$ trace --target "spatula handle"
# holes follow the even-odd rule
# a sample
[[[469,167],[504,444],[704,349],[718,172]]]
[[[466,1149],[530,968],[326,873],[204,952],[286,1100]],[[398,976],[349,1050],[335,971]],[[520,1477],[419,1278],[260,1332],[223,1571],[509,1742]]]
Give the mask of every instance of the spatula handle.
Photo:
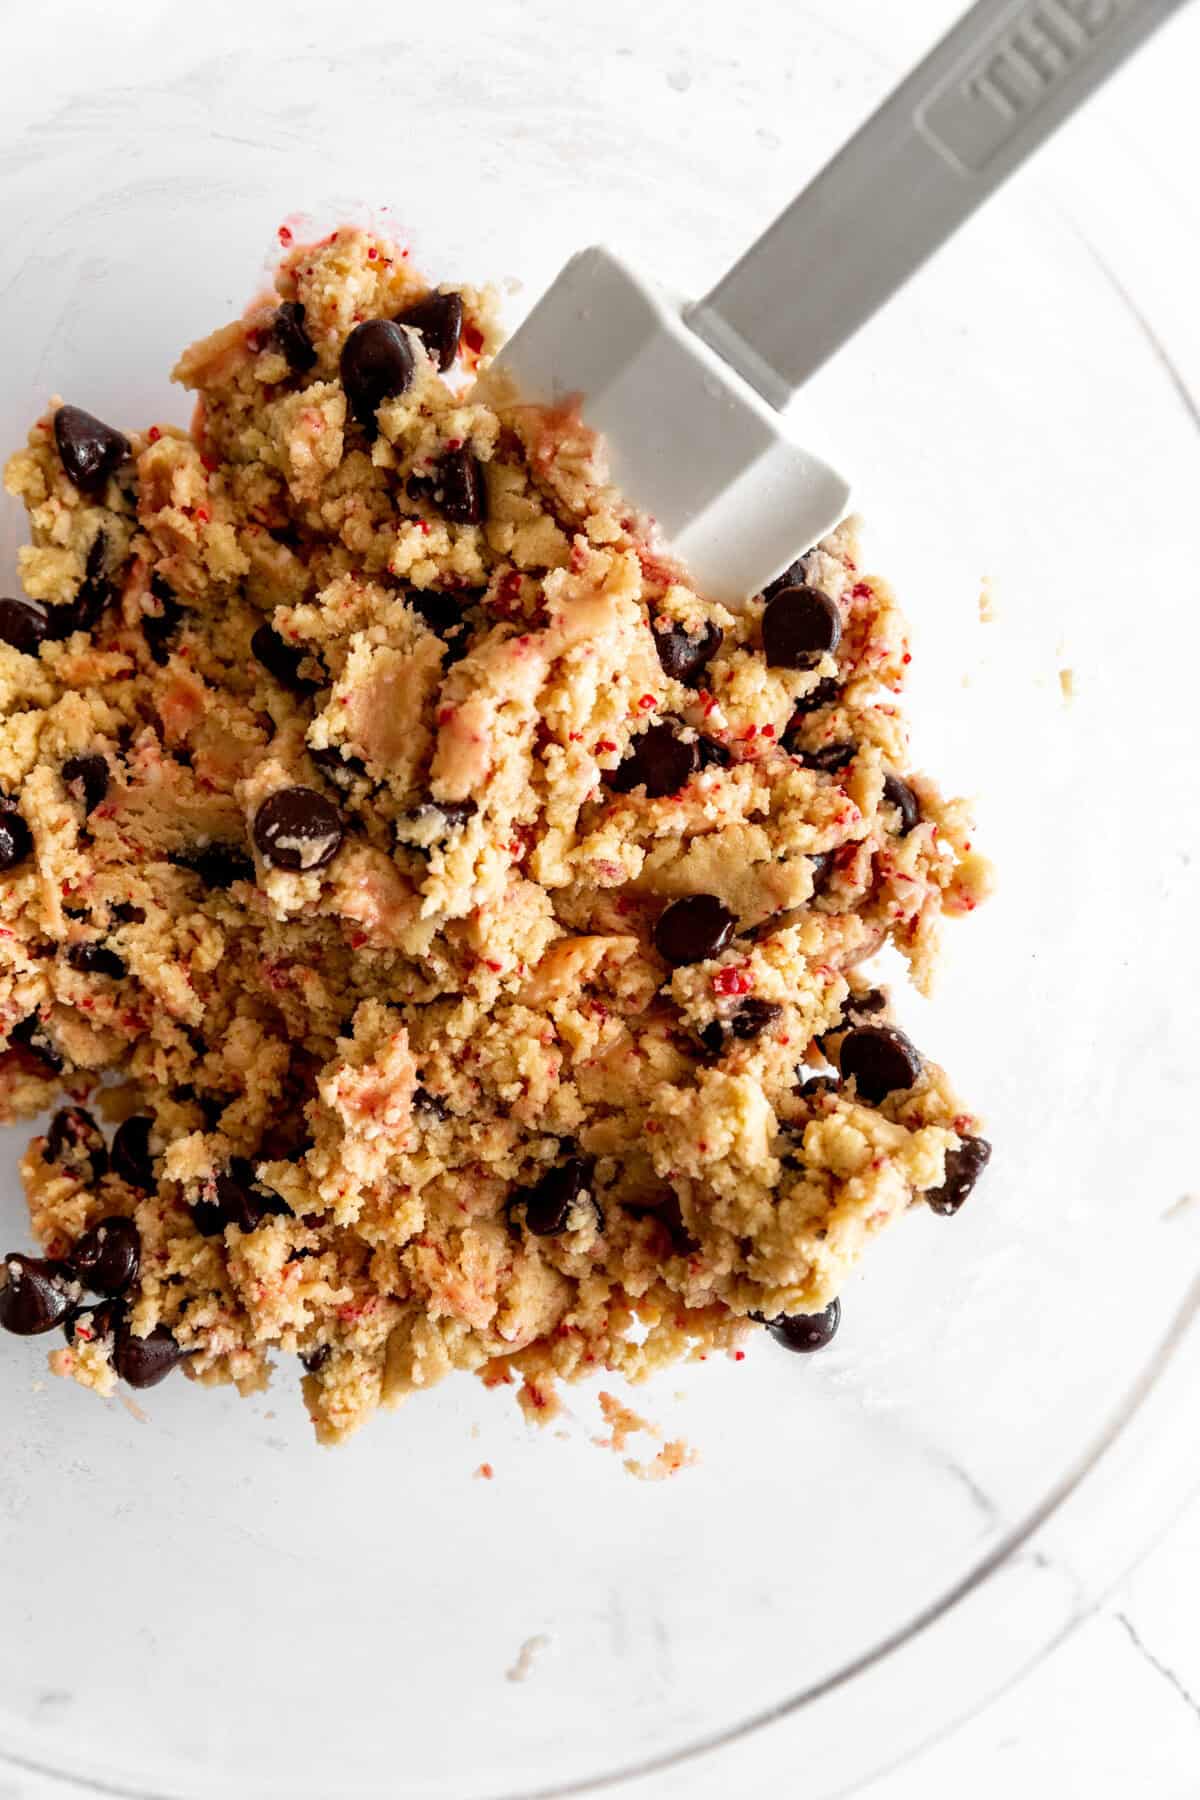
[[[980,203],[1143,41],[1187,0],[980,0],[714,288],[686,314],[688,324],[778,409],[884,303]]]

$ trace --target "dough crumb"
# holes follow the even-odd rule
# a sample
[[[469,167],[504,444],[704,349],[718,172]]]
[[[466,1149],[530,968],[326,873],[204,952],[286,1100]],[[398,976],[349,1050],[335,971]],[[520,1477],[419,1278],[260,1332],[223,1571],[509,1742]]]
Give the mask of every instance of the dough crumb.
[[[624,1466],[628,1473],[641,1481],[660,1481],[671,1478],[686,1468],[698,1465],[701,1459],[698,1451],[690,1447],[683,1438],[667,1441],[652,1460],[644,1462],[631,1457],[625,1459]]]
[[[1063,667],[1058,670],[1058,680],[1063,699],[1069,703],[1076,697],[1076,678],[1074,670],[1069,667]]]
[[[981,623],[989,623],[994,622],[997,616],[994,600],[994,596],[991,578],[985,577],[982,582],[978,598],[978,618]]]
[[[599,1404],[606,1423],[610,1426],[610,1436],[592,1439],[598,1447],[607,1448],[619,1453],[624,1450],[631,1435],[642,1433],[658,1438],[662,1437],[661,1429],[618,1400],[610,1391],[602,1390],[599,1395]]]
[[[979,1123],[927,1046],[911,1043],[871,960],[888,948],[928,992],[946,919],[973,911],[991,885],[966,806],[915,765],[900,699],[913,657],[898,597],[863,561],[857,520],[847,518],[760,592],[727,607],[702,591],[610,477],[605,447],[575,404],[531,405],[496,368],[499,296],[490,288],[429,282],[392,234],[346,225],[313,243],[298,212],[281,221],[273,289],[181,354],[173,376],[195,399],[191,428],[104,419],[53,395],[4,472],[30,523],[18,566],[26,597],[0,601],[0,1120],[53,1115],[21,1163],[35,1254],[14,1250],[0,1267],[0,1324],[47,1339],[49,1368],[102,1395],[179,1375],[250,1397],[276,1375],[298,1385],[318,1442],[331,1445],[459,1372],[511,1390],[528,1420],[559,1420],[565,1382],[636,1382],[737,1347],[764,1323],[825,1314],[875,1237],[919,1203],[956,1212],[988,1158]],[[607,1446],[663,1433],[610,1398]],[[674,1441],[638,1469],[657,1480],[692,1458]],[[83,1278],[104,1262],[104,1299],[78,1305]]]
[[[524,1641],[520,1648],[517,1658],[510,1668],[505,1671],[506,1679],[511,1682],[518,1683],[526,1681],[533,1672],[536,1660],[550,1647],[552,1640],[548,1634],[543,1633],[534,1635]]]
[[[516,1397],[525,1417],[543,1427],[562,1413],[562,1404],[551,1381],[526,1378]]]

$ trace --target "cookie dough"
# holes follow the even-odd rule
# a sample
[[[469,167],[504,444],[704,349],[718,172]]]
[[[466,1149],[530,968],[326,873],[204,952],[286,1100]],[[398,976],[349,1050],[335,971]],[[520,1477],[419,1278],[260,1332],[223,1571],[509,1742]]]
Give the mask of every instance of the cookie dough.
[[[261,1389],[273,1362],[297,1373],[318,1438],[329,1443],[456,1368],[520,1388],[531,1416],[553,1412],[555,1383],[605,1369],[635,1378],[675,1359],[733,1345],[759,1321],[795,1350],[827,1342],[835,1297],[868,1241],[917,1200],[954,1212],[988,1158],[976,1119],[904,1035],[862,965],[890,942],[927,987],[943,915],[971,911],[988,884],[965,807],[913,770],[897,698],[909,659],[904,621],[885,582],[862,572],[854,524],[844,525],[735,615],[698,593],[607,480],[603,449],[573,410],[524,405],[489,366],[498,339],[488,291],[433,289],[383,237],[347,228],[285,255],[273,295],[183,354],[173,374],[196,398],[192,428],[117,429],[55,398],[4,475],[30,515],[20,597],[0,601],[0,1096],[7,1120],[60,1106],[21,1163],[38,1255],[12,1252],[0,1272],[0,1322],[17,1333],[61,1332],[50,1366],[101,1392],[154,1383],[178,1364],[192,1380]]]

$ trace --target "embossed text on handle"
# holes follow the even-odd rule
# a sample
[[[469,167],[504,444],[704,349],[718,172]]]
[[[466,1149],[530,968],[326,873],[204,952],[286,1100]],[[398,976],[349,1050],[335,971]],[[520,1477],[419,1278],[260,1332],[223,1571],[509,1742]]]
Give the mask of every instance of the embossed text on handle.
[[[1029,117],[1091,53],[1108,29],[1129,12],[1136,0],[1034,0],[1013,10],[990,41],[948,79],[920,109],[916,123],[933,147],[966,172],[981,173]]]

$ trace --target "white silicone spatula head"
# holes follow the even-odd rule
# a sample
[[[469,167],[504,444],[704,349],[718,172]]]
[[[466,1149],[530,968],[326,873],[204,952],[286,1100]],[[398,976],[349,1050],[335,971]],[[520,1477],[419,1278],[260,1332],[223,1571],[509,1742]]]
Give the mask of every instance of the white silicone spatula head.
[[[607,437],[614,480],[637,506],[654,518],[662,539],[707,595],[734,606],[762,588],[840,519],[850,496],[847,481],[799,442],[781,411],[804,382],[1129,53],[1186,0],[980,0],[834,159],[702,301],[687,309],[599,247],[573,257],[503,351],[500,361],[529,399],[558,403],[578,394],[585,421]]]
[[[501,354],[501,361],[525,396],[549,401],[579,394],[585,421],[607,438],[613,479],[633,502],[652,515],[666,544],[712,598],[737,603],[769,581],[800,548],[807,548],[843,517],[850,491],[842,477],[794,440],[780,414],[685,324],[681,309],[601,246],[574,255]]]

